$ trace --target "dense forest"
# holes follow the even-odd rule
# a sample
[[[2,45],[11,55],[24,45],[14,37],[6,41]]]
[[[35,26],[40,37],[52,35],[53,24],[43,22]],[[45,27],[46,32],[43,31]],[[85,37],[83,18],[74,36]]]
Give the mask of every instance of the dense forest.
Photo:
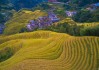
[[[98,0],[59,0],[57,1],[63,2],[67,3],[65,2],[71,2],[73,4],[77,4],[79,6],[84,6],[90,4],[99,2]]]

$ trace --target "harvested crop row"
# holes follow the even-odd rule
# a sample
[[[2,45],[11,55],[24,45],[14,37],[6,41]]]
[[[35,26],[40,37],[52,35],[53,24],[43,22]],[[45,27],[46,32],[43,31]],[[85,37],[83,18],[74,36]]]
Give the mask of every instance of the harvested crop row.
[[[4,49],[6,47],[15,48],[11,50],[15,51],[16,48],[19,47],[17,51],[16,49],[16,52],[14,52],[13,56],[4,61],[0,63],[0,70],[97,70],[99,67],[98,68],[99,52],[99,38],[97,37],[76,37],[70,36],[66,34],[59,33],[48,31],[36,31],[36,32],[19,34],[14,35],[2,38],[0,41],[2,40],[4,42],[1,42],[0,47],[0,49]],[[13,43],[13,44],[10,43],[14,42]],[[22,45],[21,46],[21,47],[18,46]],[[17,46],[14,46],[15,45]]]

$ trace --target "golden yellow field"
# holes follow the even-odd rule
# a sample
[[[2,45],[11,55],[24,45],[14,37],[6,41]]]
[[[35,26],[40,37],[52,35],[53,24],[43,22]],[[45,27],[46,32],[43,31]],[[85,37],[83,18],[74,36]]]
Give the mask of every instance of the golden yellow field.
[[[99,66],[99,37],[77,37],[71,36],[67,34],[62,33],[58,33],[49,31],[34,31],[36,32],[25,33],[13,35],[7,36],[0,38],[0,51],[8,47],[13,51],[13,56],[12,56],[8,59],[2,62],[0,62],[0,70],[98,70]]]

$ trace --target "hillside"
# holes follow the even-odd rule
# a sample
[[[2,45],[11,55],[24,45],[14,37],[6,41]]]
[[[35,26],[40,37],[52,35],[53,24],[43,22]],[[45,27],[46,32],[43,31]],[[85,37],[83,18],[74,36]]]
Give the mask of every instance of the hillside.
[[[24,10],[20,10],[19,12],[15,13],[11,20],[10,19],[7,23],[6,21],[5,27],[4,34],[8,34],[6,35],[18,33],[22,31],[22,28],[23,30],[26,29],[26,25],[28,24],[30,20],[32,20],[36,19],[41,16],[46,16],[46,13],[39,10],[34,11]]]
[[[20,33],[26,32],[30,31],[28,30],[30,27],[27,28],[27,25],[30,25],[32,29],[33,30],[29,30],[32,31],[45,29],[46,31],[46,27],[48,31],[49,30],[53,31],[58,32],[67,33],[71,35],[77,35],[78,33],[78,37],[79,36],[81,29],[87,28],[88,27],[92,27],[99,26],[99,22],[85,23],[79,23],[74,21],[70,18],[66,18],[61,15],[59,15],[59,13],[54,12],[56,11],[55,9],[53,14],[51,11],[43,11],[42,9],[38,10],[37,9],[36,7],[35,11],[25,10],[27,9],[23,10],[25,9],[18,11],[20,12],[15,13],[11,20],[10,19],[7,23],[6,21],[5,28],[3,34],[8,35]],[[58,19],[60,20],[58,21],[57,21],[54,23],[52,23],[53,22],[46,16],[51,16],[52,21],[54,18],[53,15],[56,17],[55,20]],[[50,24],[51,23],[51,25],[50,26],[46,26],[46,24]],[[37,27],[36,29],[34,28]],[[38,28],[41,27],[43,28]],[[39,25],[40,22],[40,26]],[[25,17],[26,16],[28,17]],[[63,17],[60,17],[61,16]],[[40,21],[39,20],[40,18]],[[62,31],[63,29],[63,32]],[[67,31],[68,30],[70,31]]]
[[[4,27],[1,31],[2,34],[9,35],[18,33],[27,32],[27,28],[26,27],[28,23],[29,25],[30,20],[35,20],[41,17],[43,17],[47,15],[49,11],[55,12],[54,13],[60,20],[56,23],[63,23],[68,21],[68,20],[64,18],[72,18],[67,16],[69,15],[67,15],[68,13],[66,13],[67,9],[65,9],[64,4],[58,3],[42,3],[40,4],[36,5],[38,6],[31,8],[33,9],[22,9],[18,12],[13,14],[13,17],[5,23],[5,30]],[[96,23],[99,23],[97,20],[97,22],[94,20],[92,20],[96,22],[91,22],[87,24],[83,24],[83,22],[81,25],[80,22],[75,22],[72,20],[67,23],[78,23],[76,24],[82,26],[86,26],[91,25],[89,26],[94,25],[99,25]],[[85,16],[87,14],[82,14],[83,19],[85,17],[87,18],[87,16]],[[98,20],[98,14],[96,12],[96,15],[97,17],[93,17]],[[71,12],[72,13],[70,9],[69,12],[70,13]],[[37,31],[38,29],[34,27]],[[91,17],[89,18],[88,16],[89,20]],[[94,12],[93,13],[95,16]],[[88,23],[86,22],[85,22],[84,23]],[[83,20],[82,18],[81,20]],[[73,17],[73,14],[72,15]],[[94,23],[96,24],[93,24]]]
[[[98,34],[99,28],[99,22],[85,23],[79,23],[74,21],[70,18],[66,18],[62,20],[60,20],[60,21],[53,24],[46,29],[44,30],[48,30],[57,32],[61,33],[65,33],[69,34],[73,36],[99,36],[99,32]]]
[[[71,36],[67,34],[62,33],[58,33],[49,31],[34,31],[36,32],[25,33],[13,35],[7,36],[0,38],[0,58],[3,58],[1,59],[0,60],[0,70],[32,70],[30,69],[35,70],[97,70],[99,67],[99,38],[97,37],[79,37]],[[7,58],[5,57],[10,56]],[[10,53],[9,51],[10,49]]]

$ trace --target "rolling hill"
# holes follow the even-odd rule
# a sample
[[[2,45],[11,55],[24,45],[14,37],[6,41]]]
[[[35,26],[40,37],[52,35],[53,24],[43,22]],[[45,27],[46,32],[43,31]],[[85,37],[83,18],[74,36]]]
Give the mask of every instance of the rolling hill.
[[[0,70],[98,70],[99,68],[99,24],[98,20],[97,22],[87,23],[82,23],[73,21],[69,16],[68,18],[66,14],[66,10],[65,3],[61,3],[66,1],[65,0],[61,0],[62,1],[60,2],[56,2],[52,3],[52,0],[31,0],[33,1],[25,0],[15,0],[15,2],[11,0],[11,2],[15,4],[15,7],[13,8],[20,11],[14,13],[11,18],[11,19],[6,22],[4,28],[5,28],[3,33],[1,34],[0,35]],[[70,2],[66,3],[66,4],[70,5],[69,10],[71,7],[71,10],[81,6],[82,8],[82,2],[84,7],[87,3],[87,1],[83,1],[83,0],[79,3],[78,0],[72,1],[66,0]],[[52,20],[55,19],[59,19],[58,20],[54,22]],[[26,8],[32,8],[30,9],[24,9]],[[30,30],[26,27],[28,26],[30,29]],[[87,33],[88,31],[88,36],[86,35]],[[73,4],[71,3],[75,3],[75,5]],[[61,1],[59,0],[57,0],[57,1]],[[90,1],[89,5],[91,3]],[[33,6],[37,5],[36,6],[36,7]],[[89,29],[89,30],[86,29],[90,28]],[[46,2],[49,1],[51,2]],[[43,2],[45,3],[40,3]],[[44,27],[41,26],[43,25]],[[85,36],[84,34],[85,32]],[[92,36],[91,34],[92,32]]]
[[[86,37],[88,36],[83,37],[79,37],[71,36],[67,34],[54,32],[48,31],[34,31],[36,32],[25,33],[17,34],[13,35],[5,36],[1,38],[0,39],[0,70],[98,70],[99,66],[99,37]],[[9,54],[9,58],[8,56]]]

